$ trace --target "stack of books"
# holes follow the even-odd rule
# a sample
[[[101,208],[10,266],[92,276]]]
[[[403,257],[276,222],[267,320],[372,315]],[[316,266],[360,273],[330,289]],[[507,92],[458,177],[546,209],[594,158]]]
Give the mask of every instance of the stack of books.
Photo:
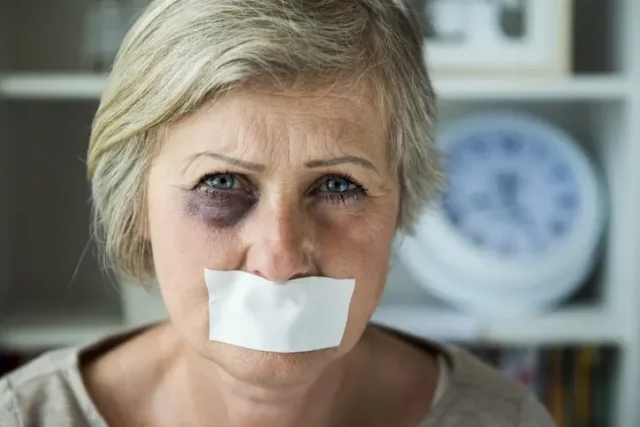
[[[579,347],[529,348],[484,348],[470,347],[469,350],[507,375],[517,380],[536,392],[539,398],[547,407],[559,427],[600,427],[607,426],[610,419],[612,396],[612,386],[615,358],[615,350],[607,348],[580,346]]]

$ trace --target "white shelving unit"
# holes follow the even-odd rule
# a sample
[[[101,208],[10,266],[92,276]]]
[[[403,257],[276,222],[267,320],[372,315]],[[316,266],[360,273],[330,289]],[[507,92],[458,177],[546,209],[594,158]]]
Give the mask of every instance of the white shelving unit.
[[[75,73],[17,73],[6,75],[0,79],[0,94],[7,98],[33,100],[95,100],[99,98],[106,84],[106,76],[97,74]]]
[[[0,188],[0,233],[7,236],[0,256],[0,346],[34,350],[86,342],[107,333],[163,316],[162,306],[157,297],[147,297],[137,290],[120,289],[101,274],[92,251],[85,251],[89,238],[89,192],[84,163],[91,119],[105,83],[105,76],[86,71],[77,52],[84,2],[79,0],[51,0],[42,4],[43,11],[37,13],[18,1],[9,6],[11,20],[0,26],[0,76]],[[477,318],[458,312],[431,297],[416,284],[397,259],[392,264],[387,292],[374,320],[422,336],[449,340],[510,345],[599,344],[616,346],[620,355],[614,380],[612,427],[640,426],[640,315],[640,192],[640,50],[640,2],[633,0],[575,0],[576,16],[574,57],[575,75],[563,79],[434,77],[440,103],[440,120],[442,124],[472,112],[496,108],[512,108],[534,113],[561,127],[578,139],[597,160],[608,183],[611,213],[601,262],[585,291],[551,313],[522,319]],[[42,22],[46,15],[60,17],[55,28]]]
[[[622,75],[598,75],[558,79],[520,78],[435,78],[434,83],[438,90],[438,94],[444,101],[456,101],[523,100],[548,102],[553,101],[619,101],[627,99],[630,95],[628,80]],[[93,74],[65,74],[19,73],[4,76],[0,81],[0,93],[7,98],[33,100],[92,100],[99,97],[105,85],[105,76]]]

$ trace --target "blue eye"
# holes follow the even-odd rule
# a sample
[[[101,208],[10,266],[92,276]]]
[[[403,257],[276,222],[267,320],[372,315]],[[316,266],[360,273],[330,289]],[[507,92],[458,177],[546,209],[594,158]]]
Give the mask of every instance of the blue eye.
[[[325,182],[323,186],[325,191],[331,193],[346,193],[354,190],[358,188],[358,186],[347,178],[339,176],[330,176]]]
[[[214,189],[219,190],[230,190],[236,188],[237,178],[234,174],[221,173],[223,174],[217,174],[211,175],[205,178],[204,181],[207,185]]]

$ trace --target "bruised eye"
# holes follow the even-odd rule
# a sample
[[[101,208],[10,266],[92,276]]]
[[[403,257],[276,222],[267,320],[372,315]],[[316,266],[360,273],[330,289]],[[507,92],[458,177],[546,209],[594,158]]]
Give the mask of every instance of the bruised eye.
[[[255,187],[244,175],[226,172],[214,173],[203,176],[193,190],[189,206],[190,213],[204,220],[210,225],[220,228],[232,227],[241,222],[251,211],[258,201],[258,195]]]
[[[358,188],[356,184],[350,180],[344,177],[338,176],[329,176],[323,185],[324,189],[323,190],[329,193],[344,193],[352,191]]]
[[[234,174],[223,173],[221,174],[214,174],[209,176],[204,179],[204,183],[210,187],[217,190],[231,190],[237,187],[238,179]]]

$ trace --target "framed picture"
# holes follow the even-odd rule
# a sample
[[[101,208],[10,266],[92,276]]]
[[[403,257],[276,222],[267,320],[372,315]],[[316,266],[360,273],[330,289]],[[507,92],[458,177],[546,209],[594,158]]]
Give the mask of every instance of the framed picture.
[[[426,39],[425,48],[425,61],[434,72],[449,72],[534,73],[542,73],[550,75],[562,75],[571,72],[571,0],[421,0],[425,20],[424,30]]]

